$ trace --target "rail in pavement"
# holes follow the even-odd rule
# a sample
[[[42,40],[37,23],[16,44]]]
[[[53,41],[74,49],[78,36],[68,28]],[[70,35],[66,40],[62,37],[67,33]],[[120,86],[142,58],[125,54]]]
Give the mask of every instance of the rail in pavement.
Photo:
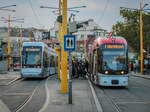
[[[14,71],[10,72],[8,72],[6,73],[0,74],[0,85],[8,85],[14,82],[19,79],[20,79],[20,75],[21,76],[19,71],[16,72]]]

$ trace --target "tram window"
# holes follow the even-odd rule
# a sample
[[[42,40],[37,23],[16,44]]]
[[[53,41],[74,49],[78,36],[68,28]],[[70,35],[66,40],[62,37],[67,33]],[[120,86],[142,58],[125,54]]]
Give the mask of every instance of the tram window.
[[[26,51],[28,52],[24,51],[22,53],[22,64],[25,65],[33,65],[31,66],[35,65],[39,65],[37,66],[41,65],[41,52],[30,52]]]
[[[50,67],[54,67],[55,65],[55,60],[53,55],[51,55],[50,60]]]
[[[48,67],[48,58],[46,52],[44,52],[43,63],[44,63],[44,67]]]
[[[43,65],[45,68],[45,54],[44,52],[43,59]]]
[[[102,65],[102,52],[99,48],[98,51],[98,61],[97,59],[98,63],[98,71],[101,71]]]
[[[94,54],[95,50],[94,49],[92,56],[92,61],[93,59],[92,64],[92,71],[94,68]]]
[[[58,65],[58,57],[56,57],[56,68]]]

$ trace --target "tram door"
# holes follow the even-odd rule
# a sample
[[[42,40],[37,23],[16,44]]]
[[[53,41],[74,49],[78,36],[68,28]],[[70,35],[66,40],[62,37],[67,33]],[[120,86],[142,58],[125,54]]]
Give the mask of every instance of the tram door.
[[[95,49],[94,53],[93,57],[94,55],[93,60],[94,58],[93,63],[93,69],[94,81],[96,81],[97,73],[97,49],[96,51]]]

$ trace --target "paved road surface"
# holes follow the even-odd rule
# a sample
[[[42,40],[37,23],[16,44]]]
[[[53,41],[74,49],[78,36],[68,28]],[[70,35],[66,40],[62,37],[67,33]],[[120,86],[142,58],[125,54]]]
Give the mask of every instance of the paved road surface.
[[[45,80],[39,79],[25,79],[17,81],[16,82],[10,85],[1,85],[0,87],[0,91],[3,91],[0,94],[0,100],[8,107],[10,111],[14,112],[18,110],[22,112],[27,112],[29,108],[33,111],[31,112],[37,112],[37,109],[40,109],[44,103],[45,99],[43,96],[45,96],[44,92],[44,84]],[[34,110],[28,106],[29,103],[31,104],[30,106],[31,106],[35,109]],[[30,99],[34,99],[33,102],[31,103],[29,102],[31,101],[33,100]],[[35,102],[39,102],[40,103],[36,103],[39,106],[36,105],[35,104]],[[34,107],[36,106],[36,108]],[[24,108],[25,106],[25,110]]]
[[[129,84],[128,88],[108,87],[104,87],[96,86],[94,85],[95,90],[99,100],[102,106],[104,112],[150,112],[150,80],[141,78],[140,77],[136,77],[130,76],[129,80]]]

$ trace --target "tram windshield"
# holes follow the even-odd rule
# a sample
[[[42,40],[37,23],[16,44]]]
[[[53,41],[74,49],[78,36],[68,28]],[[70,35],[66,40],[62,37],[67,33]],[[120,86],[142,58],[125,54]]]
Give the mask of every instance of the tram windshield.
[[[108,50],[104,50],[103,53],[103,70],[116,70],[114,71],[119,70],[125,70],[126,68],[126,56],[127,58],[125,50],[110,50],[112,51]]]
[[[39,48],[24,48],[22,56],[22,65],[25,65],[23,66],[28,65],[35,65],[40,66],[41,64],[41,55],[42,57],[41,53],[41,49]]]

